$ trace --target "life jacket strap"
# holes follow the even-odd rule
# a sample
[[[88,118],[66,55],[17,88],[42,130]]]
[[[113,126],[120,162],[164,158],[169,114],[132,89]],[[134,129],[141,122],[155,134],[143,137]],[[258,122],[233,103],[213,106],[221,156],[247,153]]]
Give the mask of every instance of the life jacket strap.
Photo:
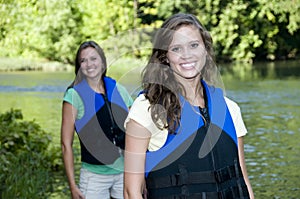
[[[153,196],[155,195],[150,196],[150,198],[161,199],[205,199],[228,199],[228,198],[232,199],[236,198],[241,199],[249,199],[248,191],[246,186],[243,186],[242,189],[242,194],[239,189],[239,187],[231,187],[225,190],[217,192],[208,192],[192,193],[188,193],[190,192],[186,191],[187,187],[186,186],[182,186],[181,189],[184,187],[185,187],[180,194],[176,195],[160,196]],[[180,190],[180,187],[178,187],[179,188]]]
[[[223,168],[213,171],[192,172],[188,172],[185,168],[179,166],[179,172],[175,174],[171,175],[157,177],[153,178],[149,177],[147,179],[147,188],[150,189],[155,189],[171,187],[178,186],[193,184],[210,183],[221,183],[229,180],[233,178],[238,178],[243,177],[241,171],[239,170],[236,171],[234,164],[230,166],[227,166]]]

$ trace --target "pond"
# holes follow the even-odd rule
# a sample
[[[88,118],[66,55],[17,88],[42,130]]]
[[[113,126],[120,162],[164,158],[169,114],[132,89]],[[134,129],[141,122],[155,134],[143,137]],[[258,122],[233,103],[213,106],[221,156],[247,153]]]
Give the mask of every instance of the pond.
[[[227,96],[235,101],[240,105],[243,117],[249,133],[245,136],[245,154],[248,173],[257,199],[264,198],[300,198],[300,146],[299,142],[300,138],[300,91],[299,87],[300,79],[300,61],[289,61],[291,62],[264,63],[256,64],[252,67],[245,64],[242,68],[238,65],[223,66],[221,70]],[[18,108],[22,110],[25,120],[34,120],[40,124],[53,138],[53,145],[60,147],[60,135],[61,107],[63,94],[66,88],[71,82],[73,78],[73,73],[67,72],[15,72],[11,73],[0,73],[0,111],[3,112],[7,111],[11,108]],[[138,78],[119,78],[132,94],[138,86]],[[62,186],[53,191],[53,198],[69,198],[69,195],[60,193],[61,192],[68,192],[66,182]]]

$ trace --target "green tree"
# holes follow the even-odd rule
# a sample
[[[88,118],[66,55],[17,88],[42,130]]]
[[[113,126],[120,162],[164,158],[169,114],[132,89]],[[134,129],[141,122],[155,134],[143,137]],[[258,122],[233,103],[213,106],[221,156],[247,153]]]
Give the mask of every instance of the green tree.
[[[76,6],[75,0],[58,1],[52,0],[44,0],[40,1],[34,0],[25,1],[19,0],[1,4],[1,12],[6,15],[7,18],[2,20],[5,26],[1,32],[2,37],[0,42],[1,50],[0,56],[5,57],[16,57],[21,56],[29,58],[43,58],[51,60],[58,60],[64,62],[68,62],[73,61],[75,46],[81,37],[79,28],[77,24],[80,24],[81,18],[80,13]]]
[[[106,50],[107,54],[113,54],[109,56],[113,56],[116,57],[125,55],[126,56],[141,56],[141,52],[138,51],[140,44],[139,35],[137,29],[139,28],[140,20],[137,16],[137,0],[125,0],[121,1],[117,0],[105,0],[101,1],[97,0],[87,0],[85,1],[81,1],[81,7],[83,15],[83,22],[81,31],[85,39],[92,39],[97,41]]]
[[[223,61],[244,61],[251,62],[259,59],[270,60],[296,58],[299,54],[300,32],[300,0],[257,0],[253,1],[243,0],[196,0],[192,1],[184,0],[165,1],[161,0],[81,0],[68,0],[64,1],[52,0],[2,0],[0,10],[1,17],[0,22],[0,57],[9,57],[44,58],[50,60],[57,60],[62,62],[73,63],[74,55],[80,43],[85,40],[91,39],[96,41],[102,45],[108,53],[112,53],[113,58],[122,56],[140,58],[145,57],[149,52],[151,36],[155,28],[159,27],[166,18],[177,12],[188,12],[196,15],[213,36],[217,59]]]
[[[197,16],[204,16],[203,20],[205,24],[211,31],[215,44],[216,53],[219,59],[224,60],[234,61],[234,60],[251,62],[258,59],[278,59],[282,57],[289,58],[295,58],[299,50],[299,29],[300,11],[299,7],[300,1],[298,0],[293,1],[275,0],[266,0],[248,1],[244,0],[224,1],[217,1],[207,0],[204,11],[205,12]]]
[[[282,57],[287,58],[294,58],[299,52],[299,32],[300,8],[299,10],[300,0],[295,0],[286,2],[285,0],[259,0],[255,1],[239,0],[228,1],[214,0],[198,0],[192,1],[182,0],[168,1],[140,0],[139,12],[141,13],[142,22],[155,26],[157,22],[163,20],[173,14],[179,12],[187,12],[197,15],[200,20],[203,24],[211,33],[213,37],[217,58],[222,61],[242,61],[251,62],[257,59],[278,59]]]
[[[266,58],[271,60],[278,59],[295,58],[298,53],[299,55],[300,33],[300,0],[287,1],[281,0],[273,0],[269,1],[265,0],[260,0],[260,6],[257,10],[257,16],[256,20],[258,23],[257,28],[261,27],[260,33],[260,37],[264,41],[262,46],[256,51],[256,56],[263,55],[262,58]]]

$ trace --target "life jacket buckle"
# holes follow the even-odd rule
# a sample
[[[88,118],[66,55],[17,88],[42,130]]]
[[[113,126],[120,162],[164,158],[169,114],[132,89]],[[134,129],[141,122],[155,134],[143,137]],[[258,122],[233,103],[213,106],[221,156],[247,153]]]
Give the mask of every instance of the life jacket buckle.
[[[185,196],[189,196],[190,194],[189,190],[187,186],[188,185],[183,185],[181,188],[181,195]]]
[[[233,166],[227,166],[229,167],[222,168],[218,170],[214,171],[214,175],[216,180],[216,182],[221,183],[231,179],[238,176],[235,175],[234,168]]]
[[[176,176],[177,180],[177,185],[184,185],[188,184],[189,179],[189,175],[187,170],[183,165],[179,165],[179,172]]]
[[[218,170],[214,171],[214,173],[215,179],[217,183],[221,183],[222,181],[222,175],[220,171],[221,170]]]

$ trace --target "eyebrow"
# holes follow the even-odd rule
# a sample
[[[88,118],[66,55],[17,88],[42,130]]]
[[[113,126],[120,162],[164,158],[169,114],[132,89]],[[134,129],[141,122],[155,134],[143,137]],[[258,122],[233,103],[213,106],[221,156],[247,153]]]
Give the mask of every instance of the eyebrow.
[[[169,45],[169,48],[176,46],[181,46],[185,44],[171,44],[173,45]],[[188,42],[188,44],[191,43],[195,42],[199,42],[200,44],[200,40],[196,39],[198,40],[193,40]]]

